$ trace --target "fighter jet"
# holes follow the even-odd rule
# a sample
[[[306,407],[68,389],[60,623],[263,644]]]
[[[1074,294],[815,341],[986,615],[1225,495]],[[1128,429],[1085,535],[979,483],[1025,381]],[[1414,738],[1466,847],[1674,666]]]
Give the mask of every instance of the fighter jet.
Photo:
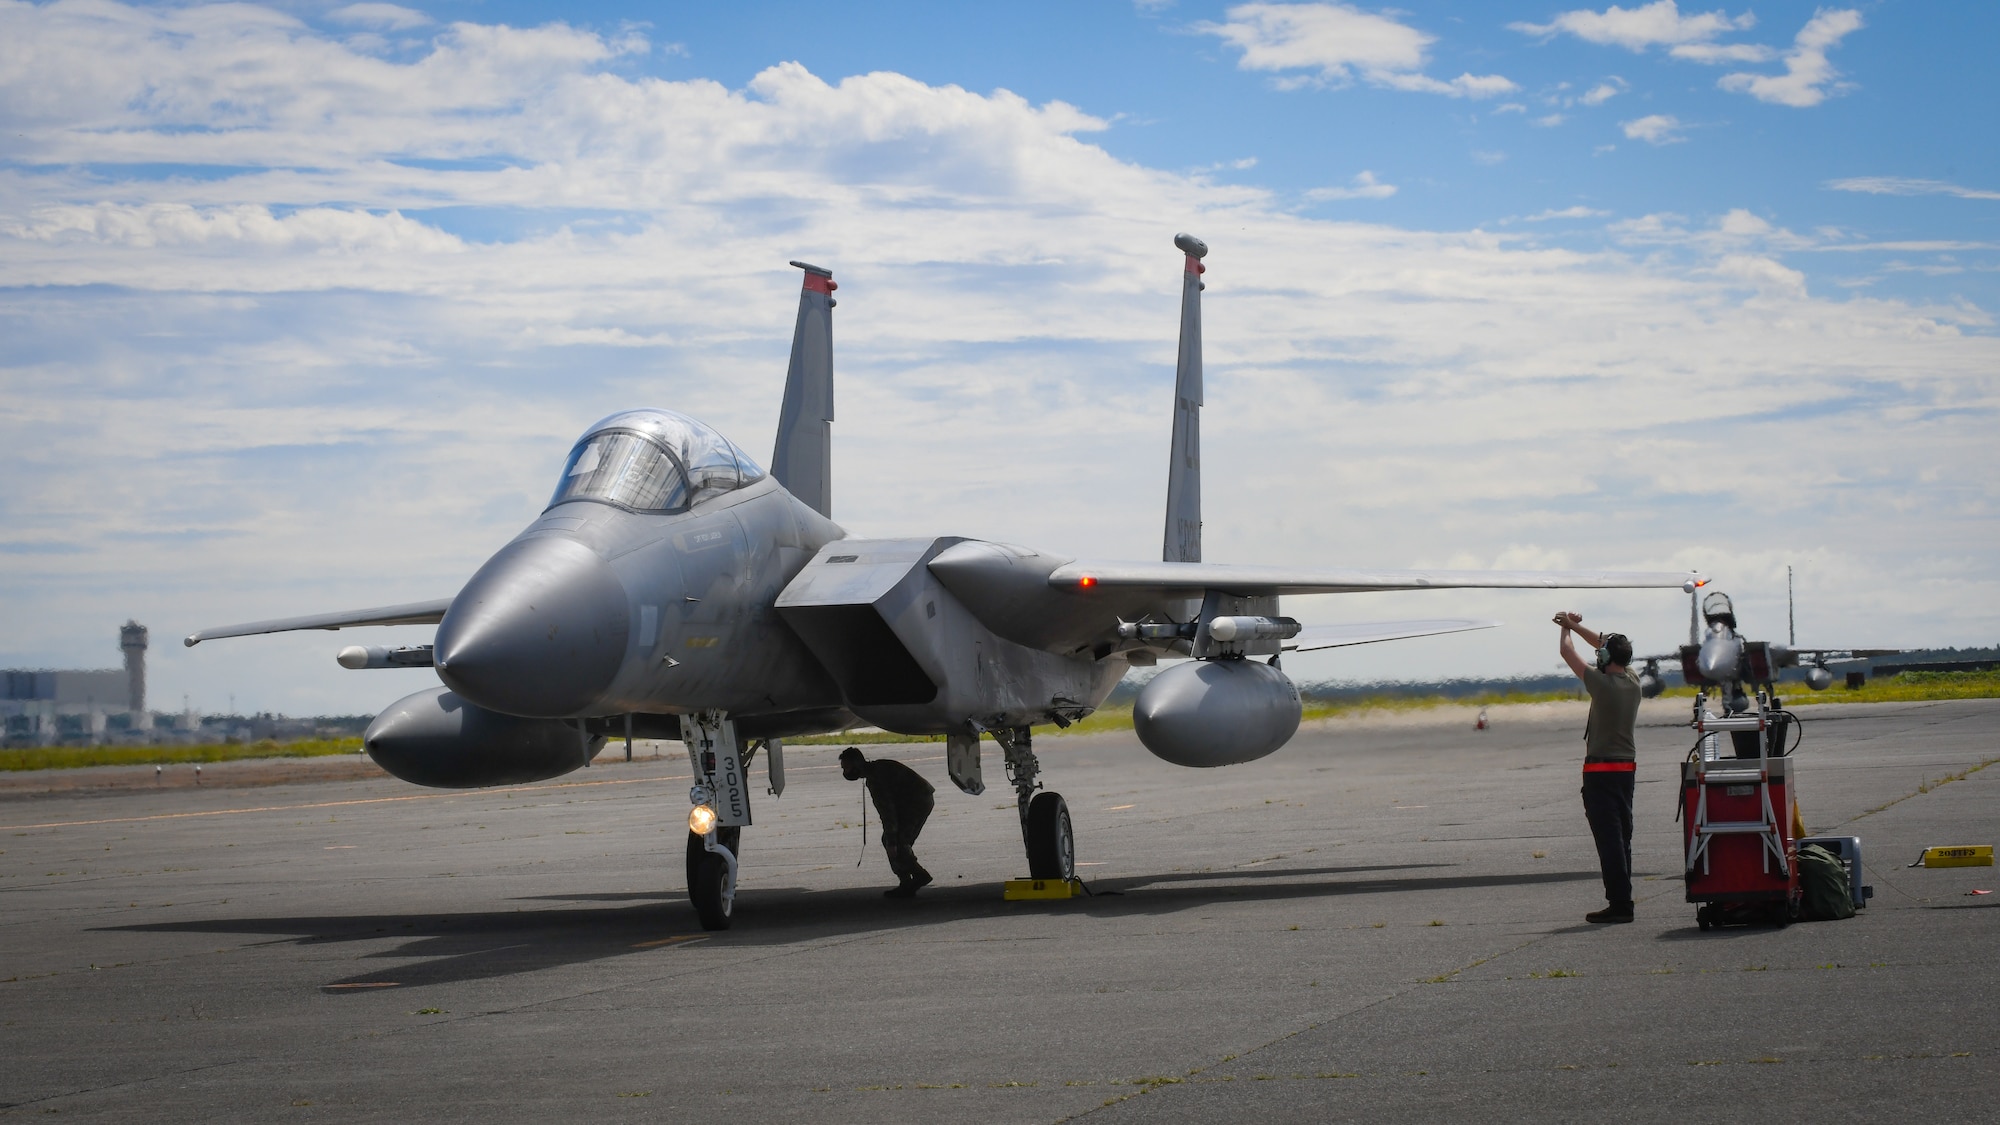
[[[546,509],[453,594],[433,601],[199,630],[184,642],[294,630],[436,623],[434,644],[401,648],[349,646],[337,658],[345,668],[433,666],[442,684],[391,703],[366,730],[365,749],[390,774],[424,786],[471,787],[535,782],[587,765],[609,736],[683,739],[693,768],[686,860],[687,891],[703,926],[719,930],[732,922],[743,828],[753,823],[749,768],[763,754],[771,795],[783,793],[783,738],[868,724],[901,734],[946,736],[948,776],[965,794],[983,793],[982,734],[996,743],[1016,799],[1032,878],[1074,878],[1074,830],[1064,799],[1043,786],[1033,728],[1066,725],[1093,712],[1131,668],[1177,658],[1139,692],[1133,718],[1139,739],[1154,755],[1186,767],[1249,763],[1283,747],[1301,722],[1300,694],[1279,665],[1283,653],[1487,628],[1497,622],[1435,619],[1309,627],[1279,612],[1284,595],[1460,588],[1692,588],[1688,572],[1368,570],[1202,562],[1199,413],[1203,401],[1200,303],[1207,245],[1184,234],[1180,329],[1162,562],[1093,561],[952,535],[858,540],[832,521],[833,273],[795,260],[804,277],[770,471],[710,426],[670,409],[617,412],[590,426],[571,448]]]
[[[1791,613],[1791,572],[1788,566],[1788,643],[1746,640],[1740,633],[1730,597],[1719,590],[1700,596],[1691,590],[1689,642],[1674,653],[1642,657],[1640,681],[1643,696],[1657,697],[1665,687],[1660,671],[1661,660],[1679,660],[1685,683],[1703,688],[1718,687],[1727,714],[1745,713],[1751,708],[1750,691],[1760,691],[1776,699],[1774,683],[1780,670],[1807,664],[1804,681],[1812,691],[1824,691],[1834,680],[1827,662],[1896,654],[1896,649],[1796,648],[1795,614]],[[1694,599],[1699,596],[1699,619]]]

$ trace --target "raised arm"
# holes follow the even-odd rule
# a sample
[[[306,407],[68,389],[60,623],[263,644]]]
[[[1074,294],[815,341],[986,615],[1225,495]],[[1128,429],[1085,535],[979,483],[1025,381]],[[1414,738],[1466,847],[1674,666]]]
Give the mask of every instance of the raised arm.
[[[1601,644],[1601,638],[1597,633],[1582,626],[1580,615],[1564,610],[1554,616],[1553,621],[1560,627],[1559,652],[1564,661],[1574,674],[1582,679],[1590,666],[1575,650],[1572,644],[1572,632],[1580,636],[1594,648]]]

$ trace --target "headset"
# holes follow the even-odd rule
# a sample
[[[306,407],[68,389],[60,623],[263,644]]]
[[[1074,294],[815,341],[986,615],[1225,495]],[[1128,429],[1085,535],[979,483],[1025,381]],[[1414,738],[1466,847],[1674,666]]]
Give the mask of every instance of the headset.
[[[1614,661],[1611,651],[1614,641],[1623,642],[1627,653],[1626,662],[1630,660],[1630,641],[1623,634],[1613,633],[1601,634],[1601,645],[1595,649],[1595,667],[1602,673]]]

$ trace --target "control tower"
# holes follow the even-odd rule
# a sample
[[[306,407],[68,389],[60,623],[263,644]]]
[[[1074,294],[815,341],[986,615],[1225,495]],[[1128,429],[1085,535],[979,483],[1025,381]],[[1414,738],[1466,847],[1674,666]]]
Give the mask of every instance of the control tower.
[[[128,685],[128,711],[135,716],[145,715],[145,654],[148,647],[148,628],[129,618],[127,623],[120,630],[120,646],[123,652]]]

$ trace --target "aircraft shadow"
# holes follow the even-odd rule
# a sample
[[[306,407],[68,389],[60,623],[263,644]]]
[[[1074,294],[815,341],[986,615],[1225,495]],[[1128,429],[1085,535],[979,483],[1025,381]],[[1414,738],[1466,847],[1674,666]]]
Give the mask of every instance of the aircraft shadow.
[[[390,941],[393,946],[363,954],[361,960],[383,964],[319,986],[330,993],[413,988],[499,978],[643,953],[672,956],[674,947],[697,940],[753,948],[981,919],[1069,913],[1107,917],[1166,914],[1218,903],[1377,896],[1415,892],[1502,888],[1597,880],[1597,871],[1498,875],[1394,875],[1398,872],[1448,865],[1401,865],[1331,868],[1258,868],[1251,872],[1169,873],[1108,879],[1092,883],[1093,897],[1057,902],[1003,902],[991,883],[931,888],[914,901],[885,901],[879,888],[814,889],[752,886],[738,902],[734,929],[704,934],[690,905],[679,891],[522,897],[511,901],[627,902],[619,905],[448,913],[427,912],[219,918],[105,928],[116,932],[272,935],[305,947]],[[1337,878],[1370,873],[1378,878]]]

